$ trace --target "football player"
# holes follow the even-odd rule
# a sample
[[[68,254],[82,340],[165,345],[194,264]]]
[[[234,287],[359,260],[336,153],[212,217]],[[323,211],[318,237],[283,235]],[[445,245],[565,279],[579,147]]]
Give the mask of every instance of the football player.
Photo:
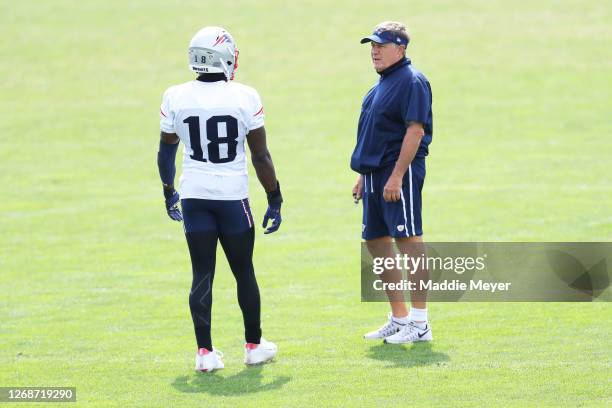
[[[277,345],[263,339],[260,324],[260,296],[252,261],[254,241],[254,223],[248,199],[248,183],[245,142],[249,145],[253,165],[260,182],[267,193],[268,205],[263,221],[266,234],[277,231],[281,223],[281,204],[283,200],[270,153],[267,148],[263,106],[256,89],[233,81],[238,64],[238,48],[229,32],[219,27],[205,27],[196,33],[189,45],[189,66],[197,75],[197,79],[166,89],[160,111],[160,137],[158,163],[168,217],[176,221],[182,221],[192,263],[193,278],[189,301],[197,345],[196,370],[207,371],[223,368],[222,354],[213,347],[211,337],[212,286],[214,277],[217,242],[220,242],[237,283],[237,297],[243,316],[245,332],[245,364],[257,364],[269,361],[277,354]],[[177,192],[174,186],[176,152],[179,141],[184,145],[182,174]]]

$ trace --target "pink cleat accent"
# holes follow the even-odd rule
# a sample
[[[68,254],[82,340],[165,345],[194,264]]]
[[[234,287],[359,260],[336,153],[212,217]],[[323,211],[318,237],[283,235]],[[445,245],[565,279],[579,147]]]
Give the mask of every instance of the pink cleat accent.
[[[214,349],[211,351],[205,348],[199,348],[196,355],[195,362],[195,370],[202,372],[211,372],[211,371],[224,368],[224,365],[222,360],[223,354],[218,350]]]
[[[261,338],[259,344],[251,343],[245,343],[245,358],[244,362],[248,365],[252,365],[259,364],[271,361],[277,353],[277,346],[273,343]]]

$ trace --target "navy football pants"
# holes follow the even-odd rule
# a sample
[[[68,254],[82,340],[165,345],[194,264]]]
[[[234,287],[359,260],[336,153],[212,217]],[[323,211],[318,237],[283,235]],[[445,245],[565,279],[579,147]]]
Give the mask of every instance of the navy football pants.
[[[245,330],[245,341],[251,343],[259,343],[261,335],[260,320],[260,296],[252,261],[254,242],[254,228],[248,200],[220,200],[182,199],[181,204],[183,212],[185,233],[191,258],[193,277],[189,300],[198,348],[206,348],[212,351],[211,327],[212,289],[215,271],[217,241],[220,241],[237,284],[237,292],[239,304],[242,311]]]

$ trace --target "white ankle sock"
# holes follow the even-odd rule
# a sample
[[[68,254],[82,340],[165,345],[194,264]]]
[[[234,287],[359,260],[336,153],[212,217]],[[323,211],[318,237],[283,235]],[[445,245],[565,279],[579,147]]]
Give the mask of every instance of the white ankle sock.
[[[423,309],[419,309],[417,308],[411,307],[409,317],[412,322],[417,322],[426,324],[428,320],[427,312],[427,308]]]

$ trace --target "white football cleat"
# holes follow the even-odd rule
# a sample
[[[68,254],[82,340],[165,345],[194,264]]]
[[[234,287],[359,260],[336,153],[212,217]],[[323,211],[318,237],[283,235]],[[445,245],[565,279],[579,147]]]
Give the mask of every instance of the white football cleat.
[[[405,326],[393,320],[391,312],[388,315],[388,322],[380,328],[378,330],[370,332],[364,335],[364,338],[372,340],[375,339],[383,339],[392,335],[400,331]]]
[[[411,343],[425,341],[431,341],[433,340],[431,328],[427,323],[423,329],[419,328],[414,322],[410,322],[401,329],[401,330],[394,334],[384,339],[384,343],[396,344]]]
[[[223,357],[223,353],[213,348],[212,352],[204,348],[200,348],[197,353],[195,359],[195,370],[203,372],[211,372],[216,369],[224,369],[224,364],[221,358]]]
[[[259,344],[251,343],[245,343],[245,357],[244,362],[248,365],[252,365],[265,363],[271,361],[275,356],[278,350],[277,345],[273,343],[266,340],[262,337]]]

